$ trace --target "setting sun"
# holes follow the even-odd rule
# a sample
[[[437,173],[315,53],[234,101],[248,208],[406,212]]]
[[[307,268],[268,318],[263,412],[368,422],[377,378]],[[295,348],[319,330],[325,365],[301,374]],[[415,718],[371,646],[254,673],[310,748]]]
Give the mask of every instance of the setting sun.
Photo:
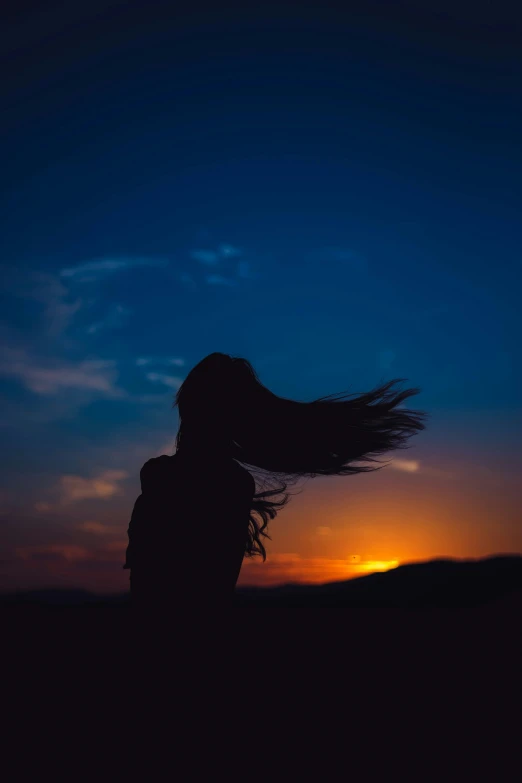
[[[356,564],[362,571],[371,573],[379,571],[387,571],[397,567],[399,564],[399,560],[371,560],[367,561],[360,561]],[[354,567],[354,563],[350,563],[350,568]]]

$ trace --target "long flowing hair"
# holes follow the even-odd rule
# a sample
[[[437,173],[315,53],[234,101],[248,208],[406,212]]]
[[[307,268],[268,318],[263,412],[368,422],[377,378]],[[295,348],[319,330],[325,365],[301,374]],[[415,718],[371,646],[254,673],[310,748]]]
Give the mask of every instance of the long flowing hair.
[[[254,477],[257,489],[252,502],[245,548],[245,557],[261,556],[266,560],[266,552],[262,539],[270,537],[267,530],[268,524],[289,500],[288,487],[302,478],[313,478],[319,475],[341,476],[381,470],[386,465],[354,464],[379,462],[376,457],[392,450],[409,448],[407,439],[425,428],[426,412],[404,408],[403,401],[419,393],[419,388],[398,390],[393,387],[406,379],[390,380],[363,394],[339,392],[307,402],[288,399],[277,395],[264,386],[248,360],[216,352],[207,356],[192,369],[177,392],[173,405],[178,407],[180,423],[176,439],[177,449],[194,437],[212,436],[225,445],[231,457],[244,465]]]

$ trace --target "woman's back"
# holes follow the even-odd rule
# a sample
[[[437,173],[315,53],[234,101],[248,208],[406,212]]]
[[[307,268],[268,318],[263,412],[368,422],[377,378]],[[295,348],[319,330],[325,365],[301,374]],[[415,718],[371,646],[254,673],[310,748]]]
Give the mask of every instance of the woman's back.
[[[131,569],[131,593],[133,603],[153,607],[219,604],[231,601],[245,551],[251,504],[255,491],[255,482],[250,473],[232,459],[210,460],[179,452],[170,457],[165,455],[147,461],[140,472],[142,492],[136,502],[128,532],[129,538],[126,567]]]

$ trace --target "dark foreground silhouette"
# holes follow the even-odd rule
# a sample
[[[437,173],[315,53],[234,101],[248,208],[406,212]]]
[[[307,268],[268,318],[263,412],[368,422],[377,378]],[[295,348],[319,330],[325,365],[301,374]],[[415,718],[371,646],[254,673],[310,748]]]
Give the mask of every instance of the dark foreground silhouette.
[[[207,471],[204,482],[200,480],[201,473],[206,474],[198,456],[182,451],[170,456],[165,455],[149,460],[140,472],[142,492],[135,503],[128,531],[129,542],[124,568],[129,570],[132,605],[136,608],[174,610],[178,607],[223,606],[231,604],[244,556],[250,509],[255,490],[255,482],[250,473],[234,460],[216,460],[211,472]]]
[[[387,572],[372,574],[350,580],[319,585],[287,585],[269,588],[236,588],[233,603],[234,607],[315,608],[434,608],[479,607],[504,601],[522,607],[522,555],[501,555],[473,561],[438,560],[404,565]],[[129,605],[129,595],[101,596],[80,590],[49,590],[0,594],[0,607],[17,606],[48,607],[57,606],[124,607]]]
[[[123,568],[129,570],[132,606],[146,611],[159,610],[166,616],[172,611],[232,607],[236,583],[244,557],[267,556],[263,540],[270,537],[266,527],[289,500],[288,487],[303,479],[319,476],[350,476],[382,469],[377,457],[408,446],[409,439],[423,430],[427,413],[403,407],[405,402],[420,391],[416,388],[398,390],[394,385],[405,379],[393,379],[364,394],[342,391],[307,402],[280,397],[263,385],[249,360],[217,352],[210,354],[192,368],[178,390],[173,405],[178,407],[180,423],[176,439],[176,454],[149,459],[140,471],[141,493],[135,503],[128,531],[129,543]]]

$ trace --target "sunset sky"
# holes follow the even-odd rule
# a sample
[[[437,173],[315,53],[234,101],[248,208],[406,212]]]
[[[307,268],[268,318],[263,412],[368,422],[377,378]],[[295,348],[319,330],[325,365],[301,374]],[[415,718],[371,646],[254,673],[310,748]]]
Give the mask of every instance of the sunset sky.
[[[522,61],[520,12],[495,3],[493,21],[477,3],[472,16],[454,3],[367,3],[355,13],[269,3],[256,11],[219,3],[174,17],[167,3],[94,2],[55,6],[23,2],[4,19],[2,110],[3,129],[0,340],[0,429],[2,436],[0,590],[72,585],[103,593],[127,590],[130,572],[123,570],[128,522],[139,488],[139,469],[148,458],[173,451],[178,424],[172,396],[192,366],[214,350],[249,358],[264,384],[277,394],[305,401],[339,391],[362,392],[395,377],[423,390],[411,403],[431,414],[425,430],[381,472],[362,476],[308,480],[272,524],[267,562],[246,562],[238,584],[333,581],[415,560],[522,552],[520,300],[522,187]]]

